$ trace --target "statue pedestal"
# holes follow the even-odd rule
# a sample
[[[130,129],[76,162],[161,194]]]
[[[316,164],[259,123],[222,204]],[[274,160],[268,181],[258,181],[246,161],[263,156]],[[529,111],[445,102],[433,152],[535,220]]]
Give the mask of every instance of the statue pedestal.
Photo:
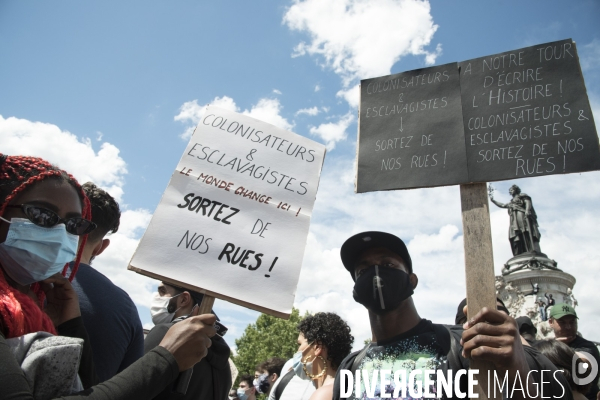
[[[541,339],[555,337],[548,323],[544,318],[536,301],[541,298],[547,305],[549,300],[544,295],[552,296],[556,304],[561,303],[567,303],[573,305],[573,299],[570,293],[576,282],[575,277],[558,269],[555,261],[551,260],[543,254],[522,254],[509,260],[505,266],[502,276],[496,276],[496,295],[504,301],[512,317],[529,316],[537,329],[537,338]],[[544,267],[551,262],[552,268]]]
[[[517,255],[507,261],[502,271],[503,276],[522,270],[540,270],[547,269],[559,271],[556,261],[549,259],[544,253],[530,252]]]

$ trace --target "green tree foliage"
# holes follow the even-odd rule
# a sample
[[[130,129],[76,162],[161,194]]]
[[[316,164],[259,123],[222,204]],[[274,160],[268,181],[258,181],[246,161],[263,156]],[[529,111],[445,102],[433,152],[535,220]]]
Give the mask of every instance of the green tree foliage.
[[[254,375],[255,367],[260,363],[272,357],[280,357],[286,359],[290,359],[297,350],[298,345],[297,342],[298,332],[296,328],[303,317],[300,317],[299,310],[294,308],[289,319],[286,320],[264,314],[262,314],[257,318],[256,323],[248,325],[243,334],[240,338],[235,340],[237,348],[237,355],[232,358],[238,370],[240,375],[246,374]]]

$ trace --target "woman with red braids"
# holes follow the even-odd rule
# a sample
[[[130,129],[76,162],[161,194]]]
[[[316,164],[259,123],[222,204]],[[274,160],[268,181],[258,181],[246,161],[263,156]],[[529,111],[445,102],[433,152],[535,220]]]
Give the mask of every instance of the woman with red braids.
[[[209,337],[214,335],[214,315],[195,316],[173,327],[156,349],[110,380],[96,386],[91,349],[81,317],[77,296],[69,282],[74,278],[88,233],[94,229],[89,202],[77,181],[64,171],[39,158],[0,155],[0,390],[2,399],[30,399],[36,392],[35,383],[21,369],[16,352],[11,350],[9,343],[17,343],[17,349],[23,345],[30,334],[43,332],[83,339],[79,375],[83,387],[87,389],[81,399],[150,399],[175,380],[179,372],[187,369],[204,357],[211,342]],[[58,393],[67,394],[78,385],[69,383],[66,387],[59,388]],[[71,275],[65,278],[68,263],[75,260]],[[54,367],[56,359],[41,362]],[[76,395],[65,398],[81,398]]]

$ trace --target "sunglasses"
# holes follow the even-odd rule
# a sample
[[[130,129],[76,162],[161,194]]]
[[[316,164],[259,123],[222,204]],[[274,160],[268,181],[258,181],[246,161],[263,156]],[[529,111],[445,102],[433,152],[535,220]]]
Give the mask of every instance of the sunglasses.
[[[19,205],[7,205],[7,207],[20,208],[26,216],[29,221],[38,226],[48,228],[53,227],[60,223],[64,223],[66,231],[71,234],[79,236],[82,235],[87,234],[94,230],[97,226],[95,223],[86,219],[77,217],[65,219],[63,219],[54,211],[38,206],[27,204],[23,204]]]

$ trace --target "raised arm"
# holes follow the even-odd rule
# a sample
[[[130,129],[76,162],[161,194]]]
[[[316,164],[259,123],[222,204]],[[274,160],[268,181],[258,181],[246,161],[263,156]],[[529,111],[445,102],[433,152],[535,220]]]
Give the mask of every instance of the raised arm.
[[[497,206],[501,208],[508,208],[508,205],[506,204],[501,203],[497,201],[492,197],[490,195],[490,201],[494,203]]]

